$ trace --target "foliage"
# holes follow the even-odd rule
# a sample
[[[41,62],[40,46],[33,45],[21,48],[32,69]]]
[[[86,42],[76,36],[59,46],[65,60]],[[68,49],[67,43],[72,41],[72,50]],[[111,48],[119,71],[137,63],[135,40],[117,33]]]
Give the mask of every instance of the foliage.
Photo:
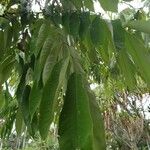
[[[1,105],[0,108],[1,127],[0,129],[1,139],[8,139],[13,131],[20,139],[25,133],[31,138],[40,138],[45,142],[49,134],[50,125],[55,124],[58,131],[58,138],[60,150],[80,149],[85,150],[102,150],[106,149],[105,132],[103,120],[106,121],[104,111],[107,99],[111,102],[115,102],[115,94],[129,93],[135,95],[148,93],[150,86],[150,72],[149,67],[150,63],[149,38],[149,15],[139,10],[138,11],[132,10],[132,17],[128,17],[125,11],[121,12],[119,17],[111,18],[108,22],[102,14],[97,14],[94,10],[94,0],[45,0],[45,6],[42,6],[40,1],[36,1],[40,7],[39,12],[32,10],[32,1],[28,0],[2,0],[0,4],[2,10],[0,18],[0,96]],[[119,1],[99,0],[99,2],[107,14],[118,14],[117,8]],[[101,105],[97,104],[95,95],[90,88],[91,83],[100,84],[103,88],[105,97],[98,95],[106,101],[100,100]],[[118,119],[119,127],[124,128],[123,120],[125,116],[123,113],[123,117],[112,117],[116,122]],[[137,149],[138,141],[132,143],[128,142],[128,147]],[[135,120],[139,121],[141,117],[135,119],[132,114],[128,118],[129,124]],[[116,134],[120,133],[124,136],[123,132],[115,129]],[[123,140],[131,140],[123,137],[120,138]],[[111,94],[106,90],[111,90]],[[126,109],[127,113],[131,111]],[[99,106],[100,106],[102,113],[100,111]]]

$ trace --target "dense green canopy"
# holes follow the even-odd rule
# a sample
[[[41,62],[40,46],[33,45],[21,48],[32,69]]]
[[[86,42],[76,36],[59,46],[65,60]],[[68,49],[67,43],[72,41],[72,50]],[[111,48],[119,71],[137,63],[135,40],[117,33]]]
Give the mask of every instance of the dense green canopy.
[[[34,2],[29,0],[1,0],[0,3],[0,118],[2,122],[0,126],[0,133],[2,139],[8,138],[12,132],[14,123],[17,136],[21,136],[26,130],[34,139],[39,134],[44,141],[48,136],[51,123],[57,124],[58,130],[58,136],[60,150],[102,150],[106,149],[105,132],[103,120],[104,117],[101,113],[94,94],[89,87],[92,83],[101,84],[106,91],[110,84],[115,94],[120,92],[137,93],[144,94],[149,92],[150,84],[150,60],[149,41],[150,28],[149,11],[147,14],[142,8],[138,10],[133,8],[129,8],[119,13],[118,10],[118,0],[98,0],[106,14],[111,16],[109,20],[105,18],[104,14],[97,14],[94,9],[94,0],[46,0],[44,6],[42,1],[38,0],[34,1],[39,5],[39,10],[33,12]],[[125,0],[121,3],[127,3],[132,0]]]

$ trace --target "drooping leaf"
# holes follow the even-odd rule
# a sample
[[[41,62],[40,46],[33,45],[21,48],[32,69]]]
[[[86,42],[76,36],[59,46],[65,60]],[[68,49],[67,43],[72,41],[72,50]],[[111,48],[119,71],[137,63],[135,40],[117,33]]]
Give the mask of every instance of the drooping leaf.
[[[5,97],[3,92],[1,92],[0,95],[0,109],[1,111],[4,106],[5,104]]]
[[[97,49],[101,57],[106,64],[108,64],[109,60],[109,47],[114,44],[112,44],[112,38],[110,30],[108,27],[108,26],[105,20],[102,19],[98,16],[96,16],[92,23],[90,31],[91,39],[92,43],[93,41],[93,47],[94,45]]]
[[[0,42],[1,40],[0,45],[0,60],[2,56],[3,56],[4,52],[4,33],[1,29],[0,32]]]
[[[11,26],[8,25],[6,29],[5,27],[4,34],[4,49],[7,48],[9,48],[10,47],[12,43],[11,44],[12,40],[13,32]]]
[[[9,77],[13,69],[15,64],[15,60],[13,60],[7,64],[3,69],[1,73],[2,74],[2,78],[0,79],[2,84],[3,83],[9,78]]]
[[[66,12],[62,14],[62,24],[64,28],[67,33],[71,33],[70,32],[69,22],[70,14]]]
[[[70,28],[70,35],[71,33],[74,37],[78,37],[79,33],[80,21],[79,14],[77,12],[73,12],[70,16],[69,26]]]
[[[98,16],[96,16],[92,22],[90,30],[91,37],[91,41],[92,41],[94,45],[98,46],[106,44],[105,43],[105,41],[109,40],[106,38],[110,36],[109,33],[110,35],[109,31],[110,32],[106,23],[105,20],[102,19]]]
[[[120,68],[121,71],[125,79],[125,84],[129,90],[133,90],[135,88],[136,84],[135,73],[135,69],[130,59],[129,58],[129,57],[126,53],[125,49],[123,49],[119,51],[118,57],[118,61]]]
[[[102,44],[102,41],[104,40],[103,37],[102,33],[103,35],[103,30],[101,25],[101,21],[99,17],[98,16],[96,17],[95,18],[92,22],[90,30],[91,40],[92,41],[94,45],[98,46],[98,45]]]
[[[82,14],[81,12],[80,21],[80,25],[79,34],[81,39],[84,40],[82,39],[86,38],[87,32],[88,32],[91,21],[90,18],[90,12],[83,12]]]
[[[20,104],[22,97],[23,92],[25,87],[26,81],[26,76],[28,69],[28,64],[26,64],[23,66],[23,70],[22,75],[20,79],[20,81],[17,88],[16,94],[19,105]]]
[[[59,46],[57,41],[56,43],[54,40],[53,45],[51,45],[51,49],[49,50],[49,54],[48,54],[46,59],[45,62],[44,67],[43,65],[42,79],[44,86],[45,84],[46,83],[48,79],[55,64],[57,60],[57,57],[59,53],[60,49],[60,44]]]
[[[35,55],[38,56],[40,51],[41,50],[44,43],[49,33],[49,30],[50,26],[48,22],[44,22],[41,26],[39,31],[36,43],[35,51]]]
[[[59,85],[60,81],[59,81],[61,70],[63,65],[63,61],[57,62],[53,69],[50,76],[45,85],[43,89],[43,92],[40,107],[40,112],[39,125],[39,129],[41,137],[44,139],[47,137],[49,128],[54,116],[54,110],[56,106],[55,106],[57,102],[58,97]]]
[[[143,79],[145,80],[149,87],[150,85],[150,68],[149,70],[150,62],[150,55],[148,51],[145,47],[143,42],[134,35],[128,33],[124,34],[126,35],[126,41],[125,45],[128,53],[129,53],[133,60],[135,64],[137,70],[140,74]]]
[[[25,124],[28,126],[29,126],[30,119],[29,115],[30,117],[29,110],[29,97],[31,89],[32,88],[28,85],[26,85],[23,92],[22,99],[20,104],[21,108],[21,110]]]
[[[94,93],[91,93],[93,92],[89,89],[87,89],[87,91],[89,99],[90,112],[93,123],[93,150],[106,150],[105,132],[104,123],[104,122],[101,115],[100,108],[99,109],[97,102],[96,104],[96,99]]]
[[[50,54],[47,59],[43,69],[42,77],[44,85],[45,85],[49,77],[49,75],[50,75],[53,68],[56,62],[56,56],[55,56],[51,54]]]
[[[113,20],[112,22],[113,28],[113,37],[116,48],[117,49],[122,49],[124,47],[125,39],[125,31],[122,26],[121,23],[121,22],[118,18],[117,20]]]
[[[16,115],[16,120],[15,125],[16,131],[18,136],[20,136],[23,131],[23,127],[24,123],[22,113],[20,109],[21,108],[19,108]]]
[[[64,105],[60,116],[59,125],[59,133],[60,139],[59,137],[60,150],[70,150],[70,149],[74,150],[78,149],[87,150],[92,150],[92,131],[93,133],[92,129],[93,129],[88,100],[88,97],[86,91],[85,91],[81,75],[76,73],[73,73],[70,77],[68,83],[66,95],[64,101]]]
[[[40,89],[39,85],[38,87],[38,83],[39,82],[35,81],[31,90],[29,98],[29,110],[31,118],[30,118],[32,121],[33,116],[40,104],[41,100],[42,93],[42,89]]]

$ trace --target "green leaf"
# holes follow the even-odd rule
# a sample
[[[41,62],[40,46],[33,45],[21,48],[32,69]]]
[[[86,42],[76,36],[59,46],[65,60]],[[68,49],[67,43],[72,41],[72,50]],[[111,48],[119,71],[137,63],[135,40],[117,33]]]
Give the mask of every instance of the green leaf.
[[[1,111],[5,104],[5,97],[3,92],[0,92],[0,111]]]
[[[50,76],[43,89],[43,92],[40,107],[40,113],[39,124],[39,128],[40,134],[43,139],[47,139],[45,138],[47,137],[49,128],[54,116],[54,110],[56,106],[55,106],[57,102],[58,97],[58,93],[60,89],[58,88],[60,85],[60,75],[63,64],[64,64],[63,61],[59,61],[54,67]]]
[[[106,39],[107,39],[107,25],[105,21],[98,16],[96,16],[92,22],[90,30],[91,40],[92,41],[94,45],[99,46],[104,44]]]
[[[13,42],[17,42],[20,34],[19,33],[20,29],[21,31],[21,26],[17,19],[15,19],[11,22],[12,24],[12,30],[13,34],[12,32],[13,36]]]
[[[40,104],[42,95],[42,89],[40,89],[39,85],[38,87],[38,83],[39,82],[35,81],[31,90],[29,98],[29,110],[31,118],[30,118],[32,121],[33,116]]]
[[[150,20],[145,21],[147,20],[136,20],[134,21],[130,21],[124,26],[126,26],[130,28],[134,29],[138,31],[143,32],[150,34]]]
[[[21,103],[20,103],[22,115],[23,115],[24,121],[27,126],[29,126],[30,119],[29,108],[29,97],[31,89],[32,88],[28,85],[26,85],[23,92]]]
[[[70,35],[71,33],[74,37],[78,37],[79,33],[80,21],[79,14],[76,12],[75,12],[71,14],[70,17],[69,25],[70,31]]]
[[[64,105],[60,116],[59,125],[59,133],[60,139],[59,137],[60,150],[74,150],[78,149],[87,150],[92,150],[92,128],[93,130],[92,122],[91,118],[89,105],[88,98],[86,91],[84,87],[81,75],[76,73],[73,73],[70,77],[68,83],[66,95],[64,101]]]
[[[123,76],[125,79],[125,85],[130,89],[128,90],[133,90],[135,88],[136,84],[135,73],[135,69],[133,65],[133,64],[129,58],[129,57],[126,53],[125,49],[123,49],[119,51],[118,56],[119,54],[118,59],[118,63],[120,67],[121,73],[122,71]]]
[[[93,44],[97,46],[103,42],[100,41],[104,39],[101,39],[101,37],[102,34],[100,34],[104,32],[103,31],[101,24],[101,21],[99,17],[98,16],[96,17],[95,18],[92,22],[90,30],[91,40],[93,43]]]
[[[104,10],[107,11],[117,12],[118,8],[118,0],[99,0],[100,3]]]
[[[4,53],[4,33],[1,29],[0,31],[0,42],[1,40],[0,45],[0,62],[1,60],[1,59]]]
[[[56,56],[55,56],[51,54],[50,54],[47,59],[45,64],[44,67],[42,75],[42,77],[44,85],[45,85],[48,79],[50,74],[51,74],[53,68],[56,62]]]
[[[89,9],[89,10],[94,11],[94,9],[93,0],[84,0],[84,6]]]
[[[90,18],[90,12],[83,12],[82,14],[81,12],[80,21],[80,26],[79,33],[80,37],[82,40],[86,38],[87,32],[88,32],[91,21]]]
[[[80,10],[82,7],[82,0],[70,0],[76,8]]]
[[[10,47],[12,43],[11,44],[12,40],[13,32],[11,26],[7,25],[7,28],[5,28],[4,33],[4,48],[9,48]]]
[[[70,14],[66,12],[62,14],[62,24],[64,28],[67,33],[71,33],[70,32],[69,22]]]
[[[49,49],[49,54],[47,55],[47,59],[45,61],[44,68],[43,66],[42,79],[44,86],[45,84],[46,83],[48,79],[55,64],[57,60],[57,57],[59,53],[60,49],[60,45],[58,44],[59,43],[54,41],[52,46],[51,47],[50,51]]]
[[[16,116],[16,120],[15,125],[16,131],[18,136],[22,136],[21,135],[23,131],[23,124],[24,126],[23,122],[24,124],[23,120],[23,116],[21,111],[20,108],[18,108]]]
[[[39,61],[39,65],[43,68],[44,65],[49,54],[51,50],[52,44],[53,44],[51,40],[52,36],[51,38],[52,35],[51,35],[48,37],[47,38],[44,43],[43,47],[41,51]]]
[[[113,28],[113,36],[115,45],[117,49],[122,49],[124,47],[125,39],[125,31],[122,26],[121,22],[118,18],[117,20],[113,20],[112,22]]]
[[[93,123],[93,149],[91,150],[106,150],[105,132],[104,123],[103,118],[102,120],[102,116],[100,110],[100,109],[97,104],[96,102],[96,98],[93,92],[89,89],[87,89],[88,93],[87,91],[89,99],[90,112]]]
[[[112,38],[110,30],[108,27],[108,26],[105,20],[102,19],[98,16],[96,16],[92,23],[90,31],[91,40],[93,44],[97,49],[101,57],[106,64],[108,64],[109,60],[109,47],[112,46]]]
[[[41,26],[39,31],[36,43],[35,51],[35,55],[38,56],[40,51],[41,50],[46,39],[49,33],[49,30],[50,26],[48,22],[44,22]]]
[[[16,94],[19,105],[20,104],[22,97],[23,92],[25,87],[26,81],[26,75],[28,70],[28,66],[26,63],[23,68],[22,77],[21,75],[20,81],[17,88]]]
[[[7,62],[7,60],[2,64],[2,70],[1,70],[1,78],[0,78],[0,81],[1,83],[4,83],[9,77],[13,69],[16,61],[15,60],[12,60],[10,62]],[[7,62],[7,63],[6,62]],[[8,64],[7,64],[8,63]]]
[[[149,87],[150,85],[150,68],[149,70],[150,62],[150,54],[146,48],[145,47],[143,42],[134,35],[127,33],[126,34],[126,41],[125,45],[128,53],[129,53],[133,60],[135,64],[137,70],[140,74],[143,79],[145,80]]]

